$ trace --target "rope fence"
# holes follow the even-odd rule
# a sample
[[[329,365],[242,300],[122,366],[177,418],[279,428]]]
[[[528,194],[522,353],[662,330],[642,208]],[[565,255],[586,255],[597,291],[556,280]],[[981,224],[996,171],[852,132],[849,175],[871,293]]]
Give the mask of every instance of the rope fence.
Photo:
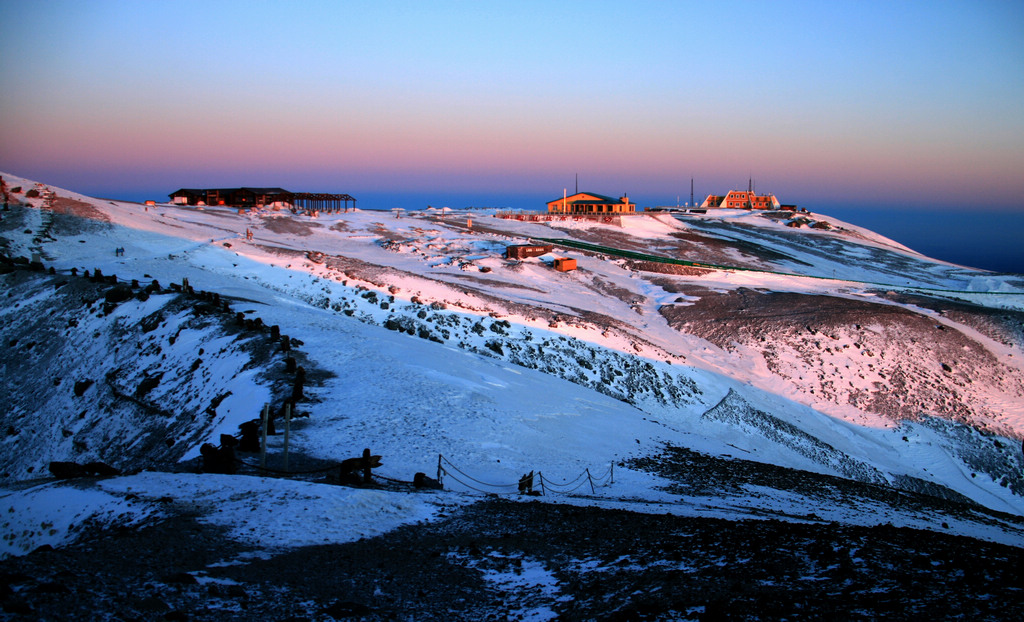
[[[595,477],[587,467],[572,479],[560,482],[545,477],[541,471],[532,471],[516,482],[508,483],[492,483],[477,478],[465,472],[445,457],[439,454],[437,482],[443,485],[444,478],[451,480],[468,490],[488,495],[510,495],[519,494],[544,496],[550,494],[572,495],[581,489],[588,490],[592,494],[596,494],[596,489],[607,487],[614,483],[614,462],[602,475]],[[252,463],[236,458],[235,462],[242,466],[261,472],[284,476],[316,475],[337,471],[342,467],[341,463],[334,463],[329,466],[316,469],[299,471],[277,469]],[[400,485],[415,485],[415,481],[405,480],[391,477],[375,472],[372,479]],[[539,492],[533,488],[539,486]]]
[[[330,466],[318,469],[302,471],[276,469],[255,464],[251,464],[236,457],[236,463],[255,470],[265,472],[284,475],[310,475],[323,473],[338,470],[339,464],[333,464]]]
[[[608,470],[597,478],[586,468],[574,478],[563,482],[557,482],[544,476],[541,471],[532,471],[513,483],[489,483],[471,476],[454,464],[447,458],[438,454],[437,481],[443,485],[446,477],[467,489],[484,494],[495,495],[509,494],[545,495],[549,493],[569,495],[587,486],[591,494],[596,494],[596,488],[611,486],[614,482],[614,463],[610,463]],[[534,485],[539,486],[539,492],[534,489]]]

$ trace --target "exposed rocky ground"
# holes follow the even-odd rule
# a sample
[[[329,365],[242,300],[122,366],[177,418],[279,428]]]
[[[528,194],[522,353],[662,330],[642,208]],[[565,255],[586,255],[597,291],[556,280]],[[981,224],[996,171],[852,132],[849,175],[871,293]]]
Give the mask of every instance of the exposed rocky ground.
[[[316,546],[270,555],[230,541],[216,528],[195,521],[185,513],[138,530],[106,530],[73,547],[43,551],[0,562],[4,613],[11,620],[93,619],[98,620],[508,620],[537,619],[588,620],[961,619],[1015,619],[1024,612],[1024,565],[1018,548],[893,526],[859,527],[805,520],[724,520],[491,499],[441,515],[435,522],[404,526],[383,536],[340,545]],[[840,495],[857,495],[832,483],[818,482]]]

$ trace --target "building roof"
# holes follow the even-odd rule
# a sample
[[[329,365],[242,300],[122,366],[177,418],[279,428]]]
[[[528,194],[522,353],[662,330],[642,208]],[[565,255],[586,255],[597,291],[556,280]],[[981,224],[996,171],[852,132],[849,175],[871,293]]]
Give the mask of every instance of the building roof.
[[[231,189],[223,189],[226,190],[243,190],[252,192],[255,194],[293,194],[289,191],[278,187],[262,187],[258,188],[252,187],[241,187],[243,188]]]
[[[232,193],[242,191],[250,192],[254,194],[270,195],[273,194],[292,194],[291,192],[279,187],[238,187],[234,188],[212,188],[204,189],[182,188],[172,193],[168,196],[183,194],[204,195],[210,192],[215,192],[223,194]]]
[[[573,203],[588,204],[623,203],[622,198],[614,198],[599,194],[590,192],[579,192],[564,198],[567,202],[572,201]],[[585,200],[573,199],[573,197],[582,196],[580,195],[585,195],[596,198],[589,200]],[[563,201],[563,196],[547,202],[548,203],[552,203],[558,201]]]

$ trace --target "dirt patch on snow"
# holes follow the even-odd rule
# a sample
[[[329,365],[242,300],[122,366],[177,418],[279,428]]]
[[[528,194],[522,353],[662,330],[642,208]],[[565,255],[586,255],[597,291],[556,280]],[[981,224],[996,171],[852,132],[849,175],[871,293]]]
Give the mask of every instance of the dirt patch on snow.
[[[307,258],[308,252],[274,245],[254,244],[254,246],[272,255],[278,256],[289,259],[297,259]]]
[[[964,324],[1001,343],[1008,346],[1024,344],[1024,312],[1008,309],[991,308],[964,302],[916,294],[908,294],[890,291],[878,295],[884,298],[902,304],[908,304],[938,312],[941,315],[955,322]]]
[[[637,271],[658,273],[679,276],[703,276],[714,272],[714,269],[703,268],[673,264],[648,261],[627,261],[626,265],[629,269]]]
[[[773,266],[773,262],[788,261],[795,261],[794,258],[762,245],[743,240],[735,239],[725,240],[695,231],[673,232],[672,237],[679,241],[679,258],[699,262],[749,268],[763,268]]]
[[[54,200],[53,204],[52,211],[56,213],[65,214],[106,222],[110,222],[110,218],[104,213],[93,205],[89,203],[65,197],[59,197]]]
[[[263,227],[275,233],[282,234],[290,234],[302,236],[308,236],[312,234],[314,230],[324,226],[319,223],[306,221],[287,216],[275,216],[262,219]]]
[[[776,322],[808,329],[839,324],[854,324],[868,320],[878,321],[887,316],[905,318],[914,317],[911,312],[893,305],[882,305],[845,298],[822,295],[810,295],[787,292],[760,291],[742,287],[726,293],[704,293],[695,305],[684,307],[665,307],[663,313],[672,325],[678,329],[687,321],[699,321],[708,318],[715,318],[717,327],[702,329],[702,336],[723,347],[739,332],[756,332],[758,328],[766,329]]]
[[[617,299],[628,304],[633,304],[638,305],[646,302],[646,297],[629,289],[618,286],[613,283],[602,278],[598,275],[582,272],[580,273],[589,275],[589,282],[585,281],[584,285],[596,293],[613,298]]]
[[[502,281],[480,277],[472,274],[452,273],[450,276],[460,280],[476,283],[482,286],[489,286],[497,288],[502,288],[522,290],[544,293],[544,290],[533,287],[520,283],[508,281]]]

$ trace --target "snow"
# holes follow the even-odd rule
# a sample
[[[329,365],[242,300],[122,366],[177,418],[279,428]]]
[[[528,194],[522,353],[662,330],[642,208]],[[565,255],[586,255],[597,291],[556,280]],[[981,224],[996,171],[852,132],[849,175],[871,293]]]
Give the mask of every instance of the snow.
[[[290,480],[208,474],[200,475],[144,472],[136,475],[101,480],[92,489],[80,490],[72,483],[47,483],[24,491],[9,491],[0,497],[4,536],[0,548],[0,557],[25,554],[42,545],[58,546],[73,539],[74,535],[90,524],[117,528],[141,526],[164,515],[163,505],[174,504],[198,515],[201,522],[224,527],[226,537],[268,551],[312,545],[340,543],[376,536],[402,524],[430,520],[443,505],[436,496],[428,493],[414,494],[330,486]]]
[[[158,510],[154,504],[107,493],[95,488],[83,490],[67,483],[44,483],[25,490],[7,490],[0,494],[0,530],[4,534],[0,540],[0,558],[29,553],[41,546],[48,545],[54,547],[73,541],[76,535],[92,525],[128,527],[138,525],[157,514]]]
[[[200,475],[155,473],[142,473],[137,475],[110,479],[99,483],[99,488],[111,495],[136,495],[147,501],[170,498],[174,503],[187,505],[200,514],[202,521],[227,528],[226,537],[265,549],[283,549],[318,544],[340,543],[378,535],[405,523],[430,519],[438,511],[433,495],[400,493],[321,485],[293,480],[209,474]]]
[[[304,343],[302,350],[328,373],[321,385],[307,388],[316,400],[311,419],[292,429],[290,450],[330,461],[354,457],[366,446],[384,456],[381,474],[409,481],[417,471],[435,476],[439,457],[477,480],[512,488],[527,471],[539,471],[552,482],[571,482],[589,469],[598,486],[549,500],[699,516],[809,515],[856,524],[890,522],[952,532],[1021,545],[1017,528],[873,507],[822,508],[814,497],[755,489],[719,498],[682,497],[662,490],[667,482],[646,472],[616,466],[613,484],[598,477],[623,460],[657,454],[666,442],[703,451],[838,475],[836,464],[816,459],[796,442],[783,442],[701,416],[733,391],[746,403],[887,477],[908,475],[940,484],[996,510],[1024,516],[1024,502],[995,478],[969,466],[949,437],[922,425],[903,423],[820,397],[820,384],[797,385],[769,369],[758,351],[745,345],[730,350],[670,327],[658,311],[663,304],[694,304],[700,297],[673,293],[649,276],[629,270],[620,262],[560,248],[555,255],[577,258],[579,270],[562,275],[544,266],[542,257],[515,263],[499,258],[506,245],[581,231],[624,233],[649,243],[670,241],[672,232],[728,227],[715,233],[766,245],[808,265],[780,259],[773,272],[719,270],[699,277],[664,276],[715,291],[755,290],[825,295],[897,305],[878,298],[877,282],[905,291],[944,290],[988,306],[1024,309],[1021,280],[933,262],[873,233],[821,216],[842,230],[798,232],[834,246],[814,247],[782,224],[742,210],[722,210],[709,217],[635,216],[621,227],[570,219],[548,225],[498,219],[483,211],[445,216],[354,211],[309,218],[283,213],[248,213],[215,207],[153,206],[98,200],[57,189],[58,195],[90,203],[113,223],[45,243],[46,265],[169,283],[180,282],[235,298],[234,310],[247,311]],[[83,523],[138,525],[161,518],[161,499],[193,507],[204,521],[225,527],[228,536],[269,550],[371,537],[407,523],[432,519],[440,507],[473,502],[478,492],[448,476],[444,493],[419,494],[353,489],[282,479],[149,472],[97,481],[92,486],[53,482],[2,492],[4,554],[23,554],[40,545],[71,542]],[[255,415],[271,394],[242,359],[225,355],[200,373],[221,383],[215,394],[230,391],[203,437],[210,442]],[[1010,375],[1024,373],[1024,351],[926,310],[899,304],[963,334],[1004,364]],[[658,387],[699,387],[671,397],[638,390],[627,404],[600,375],[603,370],[624,368],[626,362],[645,366],[637,377],[657,379]],[[999,429],[1024,435],[1024,401],[990,386],[962,389],[999,410]],[[505,342],[544,348],[546,358],[534,369],[515,364],[507,348],[500,356],[488,348],[497,321],[508,321]],[[523,575],[487,577],[511,590],[557,590],[550,572],[524,559]],[[192,329],[181,331],[173,356],[189,363],[199,346],[212,352],[227,344],[219,336]],[[391,318],[418,315],[435,335],[451,333],[439,343],[381,327]],[[114,317],[131,326],[163,302],[156,295],[144,304],[118,306]],[[853,335],[840,334],[832,361],[860,365]],[[794,350],[780,352],[780,368],[803,371],[809,364]],[[332,267],[330,257],[380,266],[379,272]],[[579,309],[620,321],[612,326],[580,317]],[[28,254],[32,236],[16,238],[11,253]],[[40,210],[27,210],[30,230],[42,226]],[[525,619],[546,619],[544,610],[520,610]],[[906,275],[881,261],[906,260]],[[854,388],[869,389],[878,377],[867,375]],[[322,251],[330,260],[316,263],[305,252]],[[281,452],[281,437],[273,437],[270,452]],[[8,184],[33,185],[3,173]],[[140,373],[156,360],[139,357]],[[198,441],[181,458],[198,456]],[[819,249],[843,249],[832,258]]]
[[[493,550],[484,558],[475,558],[456,552],[448,553],[449,560],[481,571],[483,579],[505,593],[504,604],[507,609],[506,615],[514,619],[535,622],[543,622],[557,619],[558,615],[548,606],[535,604],[539,602],[550,602],[558,599],[558,582],[552,571],[536,560],[520,557],[512,557]]]

